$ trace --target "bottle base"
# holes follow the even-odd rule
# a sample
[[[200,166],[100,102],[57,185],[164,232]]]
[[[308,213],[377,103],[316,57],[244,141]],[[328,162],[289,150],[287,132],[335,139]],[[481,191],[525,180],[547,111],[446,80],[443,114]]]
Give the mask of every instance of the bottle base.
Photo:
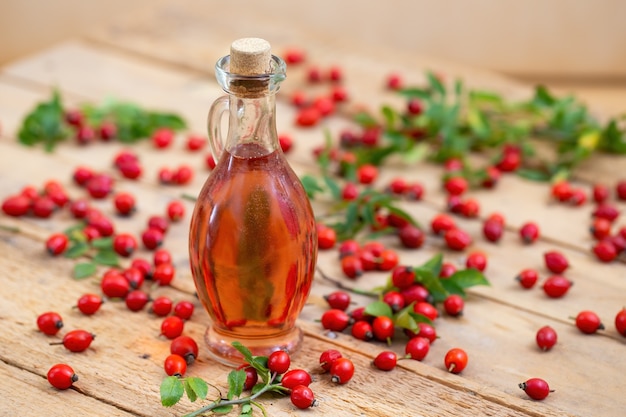
[[[205,332],[205,341],[208,347],[209,357],[218,362],[232,367],[236,367],[246,362],[240,352],[232,346],[232,342],[238,342],[250,350],[253,356],[268,356],[273,352],[279,350],[283,350],[291,354],[300,349],[303,338],[303,334],[300,328],[296,327],[286,332],[270,338],[249,338],[237,335],[229,335],[220,332],[210,325]]]

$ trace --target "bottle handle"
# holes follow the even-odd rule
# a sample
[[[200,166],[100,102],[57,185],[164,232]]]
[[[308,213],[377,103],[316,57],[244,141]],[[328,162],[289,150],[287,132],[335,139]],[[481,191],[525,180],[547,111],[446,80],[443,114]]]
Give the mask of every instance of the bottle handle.
[[[207,121],[209,142],[214,160],[217,164],[221,156],[223,150],[224,144],[221,127],[223,114],[229,110],[229,96],[223,96],[214,101],[214,102],[210,108]]]

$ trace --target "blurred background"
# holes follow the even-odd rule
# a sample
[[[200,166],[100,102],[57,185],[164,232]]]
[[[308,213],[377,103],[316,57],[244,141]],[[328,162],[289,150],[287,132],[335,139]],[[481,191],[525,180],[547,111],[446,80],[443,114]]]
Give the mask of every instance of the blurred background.
[[[599,96],[609,111],[626,111],[626,0],[447,0],[439,1],[417,0],[390,0],[375,2],[347,0],[317,0],[313,2],[269,0],[265,2],[268,12],[275,16],[277,26],[282,21],[297,22],[318,28],[327,35],[358,37],[373,43],[397,46],[417,54],[490,70],[531,83],[545,83],[563,92],[579,92],[592,101]],[[96,27],[107,24],[132,13],[154,7],[167,0],[0,0],[0,65],[15,60],[64,40],[83,35]],[[221,1],[203,0],[207,7],[219,13]],[[240,1],[242,13],[246,13],[246,1]]]

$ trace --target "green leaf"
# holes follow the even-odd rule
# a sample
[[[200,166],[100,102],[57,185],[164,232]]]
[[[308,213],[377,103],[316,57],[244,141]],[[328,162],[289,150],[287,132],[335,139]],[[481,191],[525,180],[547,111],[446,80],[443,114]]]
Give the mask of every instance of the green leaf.
[[[172,376],[167,376],[162,382],[160,387],[160,391],[161,401],[162,405],[166,407],[170,407],[174,405],[181,399],[184,392],[183,384],[178,377]]]
[[[119,257],[114,251],[110,250],[103,249],[103,250],[98,251],[95,255],[93,259],[96,263],[103,265],[112,266],[119,266]]]
[[[427,71],[427,77],[430,87],[441,96],[445,96],[446,92],[446,90],[444,86],[439,79],[435,74],[429,71],[428,73]]]
[[[441,278],[440,281],[442,285],[449,294],[456,294],[465,297],[466,295],[465,291],[464,291],[463,287],[459,286],[455,281],[451,280],[448,278]]]
[[[91,246],[97,249],[111,249],[113,246],[113,237],[103,237],[105,238],[101,238],[93,239],[91,242]]]
[[[394,324],[398,327],[408,329],[414,332],[418,331],[419,327],[417,323],[413,317],[412,318],[411,312],[413,312],[414,304],[415,303],[411,303],[410,305],[404,308],[400,311],[394,316]]]
[[[187,377],[184,384],[187,395],[191,402],[193,402],[198,398],[205,399],[208,393],[208,384],[203,379],[196,377]]]
[[[428,99],[431,97],[431,93],[428,91],[424,89],[420,88],[406,88],[399,91],[400,94],[408,98],[409,99],[413,98],[424,99]]]
[[[421,267],[430,271],[434,275],[432,276],[438,277],[441,272],[442,267],[443,263],[443,253],[438,253],[428,260],[428,261],[421,265]]]
[[[521,168],[516,171],[517,175],[523,178],[534,181],[543,182],[549,181],[551,178],[550,174],[542,170],[525,168]]]
[[[324,190],[319,184],[316,178],[310,175],[304,175],[300,180],[304,188],[307,195],[309,199],[314,199],[317,194],[323,192]]]
[[[489,286],[490,284],[484,275],[479,271],[473,268],[469,268],[462,270],[458,271],[453,274],[447,279],[452,281],[456,284],[461,288],[465,289],[471,287],[480,285]]]
[[[18,133],[18,139],[23,145],[32,146],[43,142],[46,151],[52,151],[57,143],[65,139],[69,136],[70,132],[65,122],[64,113],[60,95],[58,91],[54,90],[50,101],[40,103],[25,117]]]
[[[336,199],[340,199],[341,195],[341,189],[338,183],[328,175],[324,175],[323,178],[325,184],[330,191],[333,198]]]
[[[233,409],[233,405],[222,405],[214,408],[211,411],[216,414],[226,414],[230,413]]]
[[[95,274],[97,270],[96,264],[91,262],[86,263],[79,263],[74,266],[73,271],[73,275],[74,279],[83,279],[91,276]]]
[[[364,312],[365,314],[377,317],[380,316],[386,316],[392,318],[393,314],[391,307],[386,303],[382,301],[376,301],[371,303],[366,306]]]
[[[416,280],[426,287],[436,302],[444,301],[448,294],[437,276],[433,274],[432,270],[424,267],[413,268],[416,274]]]
[[[231,400],[234,398],[239,397],[243,391],[244,386],[246,378],[246,372],[243,370],[233,370],[228,375],[228,380],[229,390],[227,396],[228,399]]]
[[[89,244],[85,242],[77,242],[72,245],[65,251],[64,256],[69,259],[75,259],[86,254],[90,248]]]
[[[354,121],[358,124],[364,127],[374,127],[378,125],[377,121],[368,113],[366,112],[358,112],[354,117]]]
[[[241,405],[240,416],[241,417],[251,416],[253,411],[253,408],[251,404],[248,403]]]
[[[235,341],[231,345],[241,353],[245,361],[251,366],[256,369],[259,376],[263,381],[267,382],[269,378],[269,371],[267,367],[267,357],[261,357],[253,356],[249,349],[247,348],[239,342]],[[244,375],[245,378],[245,372]]]

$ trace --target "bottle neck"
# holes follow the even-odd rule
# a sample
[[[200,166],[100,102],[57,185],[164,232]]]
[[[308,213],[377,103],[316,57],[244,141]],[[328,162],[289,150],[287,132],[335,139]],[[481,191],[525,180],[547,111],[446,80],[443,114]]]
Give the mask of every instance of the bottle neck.
[[[249,157],[250,149],[254,149],[255,156],[261,156],[269,154],[277,150],[279,146],[277,135],[275,119],[275,93],[270,93],[257,97],[243,97],[233,94],[229,96],[229,107],[230,111],[228,135],[225,146],[226,151],[237,156],[246,148],[245,155],[239,155]],[[240,146],[242,145],[255,145],[253,146]]]

